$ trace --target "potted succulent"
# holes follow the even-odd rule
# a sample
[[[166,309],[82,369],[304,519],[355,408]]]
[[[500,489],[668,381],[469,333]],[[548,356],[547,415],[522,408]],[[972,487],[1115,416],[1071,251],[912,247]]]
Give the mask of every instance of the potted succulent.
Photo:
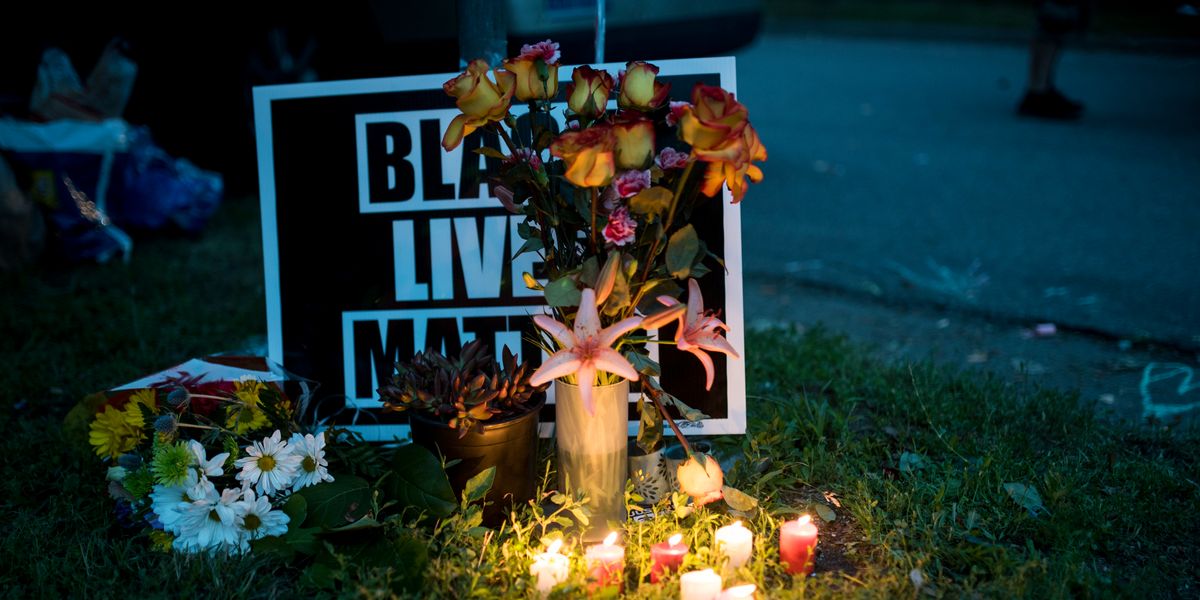
[[[521,503],[533,498],[536,490],[537,414],[544,404],[546,384],[533,386],[529,381],[533,369],[525,362],[518,364],[515,355],[505,346],[502,361],[497,362],[491,349],[480,341],[465,344],[457,357],[449,358],[430,349],[417,354],[408,362],[397,363],[396,374],[378,391],[387,411],[408,412],[414,442],[444,456],[447,461],[458,461],[446,470],[455,493],[459,495],[470,478],[492,466],[497,467],[494,483],[487,497],[493,502],[484,510],[485,520],[493,521],[505,514],[508,503]]]

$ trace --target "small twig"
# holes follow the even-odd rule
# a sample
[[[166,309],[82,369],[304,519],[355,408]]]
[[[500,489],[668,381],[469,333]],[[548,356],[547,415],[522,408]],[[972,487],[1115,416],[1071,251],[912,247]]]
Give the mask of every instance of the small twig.
[[[667,421],[673,432],[685,450],[688,456],[692,457],[693,451],[690,445],[672,417],[668,413],[663,405],[658,398],[659,392],[649,385],[645,385],[645,395],[650,398],[653,403]]]

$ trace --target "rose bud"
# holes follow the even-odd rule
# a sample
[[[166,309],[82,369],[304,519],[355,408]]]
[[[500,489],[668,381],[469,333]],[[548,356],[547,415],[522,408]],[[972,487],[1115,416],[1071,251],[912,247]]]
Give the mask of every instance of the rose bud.
[[[696,505],[700,506],[722,498],[723,480],[723,473],[719,464],[714,458],[705,454],[695,454],[677,467],[677,480],[682,491],[692,497]],[[701,457],[706,461],[703,465],[693,457]]]
[[[578,187],[597,187],[607,185],[612,179],[615,172],[615,164],[613,152],[616,141],[611,126],[600,125],[585,129],[564,132],[551,143],[550,150],[552,155],[564,160],[566,168],[565,178]]]
[[[613,124],[613,130],[616,140],[615,156],[618,169],[642,170],[647,168],[653,163],[655,148],[655,134],[653,122],[645,119],[638,118]]]
[[[523,45],[517,58],[504,60],[501,67],[514,74],[516,78],[515,96],[521,101],[540,100],[548,100],[556,96],[558,88],[559,44],[548,40],[539,43]],[[545,73],[547,77],[543,80],[538,68],[539,61],[545,65]]]
[[[570,110],[584,118],[593,120],[605,114],[608,99],[614,84],[612,77],[605,70],[596,70],[587,65],[576,67],[572,74],[572,83],[568,84],[566,90]]]
[[[748,123],[748,112],[744,105],[736,101],[733,95],[719,87],[697,84],[693,91],[693,105],[682,107],[682,113],[679,118],[681,138],[693,147],[694,154],[703,160],[703,153],[713,153],[725,149],[730,145],[740,143],[743,131]]]
[[[488,77],[489,66],[485,61],[477,59],[470,63],[467,70],[453,79],[446,82],[443,86],[445,92],[456,99],[456,104],[462,113],[454,118],[448,126],[441,144],[448,152],[457,147],[465,136],[490,122],[502,120],[508,112],[514,89],[515,82],[513,73],[497,70],[493,72],[497,82],[491,81]]]
[[[657,66],[641,61],[634,61],[627,63],[626,69],[620,77],[618,101],[618,106],[623,109],[633,109],[643,111],[652,110],[660,106],[666,101],[670,85],[655,81],[659,70]]]

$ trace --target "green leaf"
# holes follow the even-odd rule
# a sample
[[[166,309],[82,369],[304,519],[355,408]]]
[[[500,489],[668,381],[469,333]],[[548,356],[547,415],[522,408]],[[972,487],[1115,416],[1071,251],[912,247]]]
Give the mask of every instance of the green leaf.
[[[691,422],[697,422],[701,420],[709,418],[705,413],[691,407],[673,395],[663,392],[662,394],[664,402],[675,407],[685,419]]]
[[[290,520],[289,523],[298,526],[303,523],[307,515],[307,500],[303,495],[297,494],[292,494],[282,508],[282,512],[288,515]]]
[[[370,508],[371,494],[370,483],[357,476],[339,474],[335,481],[301,489],[297,494],[303,496],[306,502],[307,512],[305,524],[331,529],[352,523],[365,515]]]
[[[492,486],[494,481],[496,471],[496,467],[492,466],[477,474],[468,480],[465,485],[463,491],[463,502],[466,503],[474,502],[483,499]]]
[[[382,524],[373,518],[365,516],[352,523],[328,530],[332,533],[336,533],[353,532],[381,528]]]
[[[595,255],[585,260],[582,267],[577,281],[587,287],[595,289],[600,269],[598,258]]]
[[[900,456],[899,463],[899,471],[903,473],[911,475],[916,471],[926,467],[926,460],[919,454],[904,451]]]
[[[836,518],[836,514],[834,510],[828,506],[822,503],[815,503],[815,511],[822,520],[826,522],[833,522]]]
[[[1045,507],[1037,489],[1033,486],[1021,483],[1006,483],[1002,486],[1012,500],[1030,512],[1031,515],[1036,517],[1042,512],[1050,512]]]
[[[550,306],[563,307],[578,306],[581,299],[581,292],[576,286],[575,282],[570,276],[565,276],[551,282],[545,286],[545,297],[547,302]]]
[[[723,496],[727,504],[733,509],[745,513],[750,513],[757,509],[759,503],[757,499],[737,489],[730,486],[723,486]]]
[[[541,239],[536,237],[532,237],[527,239],[514,255],[514,258],[526,252],[535,252],[543,249],[544,245]]]
[[[671,191],[663,187],[651,187],[641,191],[629,199],[629,209],[635,214],[644,216],[650,224],[655,222],[669,209],[673,195]]]
[[[335,574],[332,568],[325,564],[317,563],[310,566],[304,573],[301,578],[301,584],[307,587],[311,587],[319,589],[331,589],[334,587],[336,580]]]
[[[651,376],[656,377],[661,375],[661,368],[659,364],[648,356],[640,353],[634,350],[627,350],[624,355],[625,357],[639,373]]]
[[[392,475],[385,483],[387,496],[406,506],[422,509],[437,517],[448,517],[457,507],[456,498],[439,460],[428,450],[416,444],[407,444],[396,449],[391,470]]]
[[[671,235],[666,254],[666,261],[669,272],[678,279],[686,279],[691,272],[693,263],[700,250],[700,241],[693,226],[689,224]]]
[[[508,157],[499,151],[493,148],[486,146],[485,146],[471,150],[474,152],[481,155],[497,159],[503,160]]]
[[[648,454],[653,452],[663,437],[663,419],[656,407],[643,396],[639,398],[637,406],[639,413],[639,431],[637,437],[637,445]]]

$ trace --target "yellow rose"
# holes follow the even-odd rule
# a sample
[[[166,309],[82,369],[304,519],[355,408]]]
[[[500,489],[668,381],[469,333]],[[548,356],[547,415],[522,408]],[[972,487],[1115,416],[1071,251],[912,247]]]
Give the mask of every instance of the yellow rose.
[[[564,160],[566,168],[565,176],[567,180],[579,187],[598,187],[606,185],[611,181],[615,171],[614,151],[615,137],[611,127],[606,125],[598,125],[586,129],[567,131],[552,142],[550,149],[552,155]]]
[[[697,84],[693,91],[692,106],[683,107],[679,120],[680,137],[692,146],[692,156],[698,160],[710,163],[705,173],[701,191],[706,195],[712,196],[719,192],[722,185],[728,185],[735,203],[740,202],[747,191],[747,179],[756,183],[762,180],[763,172],[752,162],[766,160],[767,154],[755,130],[750,124],[745,106],[736,101],[732,94],[718,87]]]
[[[653,162],[655,146],[655,132],[653,122],[641,118],[634,120],[615,123],[613,129],[616,141],[615,154],[617,169],[622,170],[636,169],[638,170],[647,168]]]
[[[466,71],[443,85],[444,92],[456,99],[456,105],[462,113],[454,118],[449,125],[443,137],[442,146],[448,151],[457,147],[465,136],[488,123],[502,120],[507,114],[514,90],[515,77],[512,73],[498,70],[494,71],[496,82],[488,79],[489,66],[485,61],[478,59],[471,62]]]
[[[558,91],[558,64],[546,64],[548,78],[544,82],[538,72],[537,63],[538,59],[519,57],[515,59],[507,59],[503,61],[502,67],[515,76],[515,96],[519,101],[542,100],[548,100],[554,98]]]
[[[719,464],[714,458],[705,454],[696,454],[706,460],[703,465],[691,456],[677,468],[677,480],[682,491],[692,497],[695,504],[699,506],[723,498],[723,473]]]
[[[575,113],[589,120],[593,120],[603,115],[606,111],[606,105],[614,83],[613,79],[606,71],[593,69],[587,65],[575,68],[572,74],[572,83],[568,84],[566,90],[569,108]]]
[[[659,107],[666,101],[670,85],[655,81],[659,70],[657,66],[641,61],[634,61],[627,63],[626,69],[620,77],[618,101],[618,106],[623,109],[631,109],[643,111],[651,110]]]

